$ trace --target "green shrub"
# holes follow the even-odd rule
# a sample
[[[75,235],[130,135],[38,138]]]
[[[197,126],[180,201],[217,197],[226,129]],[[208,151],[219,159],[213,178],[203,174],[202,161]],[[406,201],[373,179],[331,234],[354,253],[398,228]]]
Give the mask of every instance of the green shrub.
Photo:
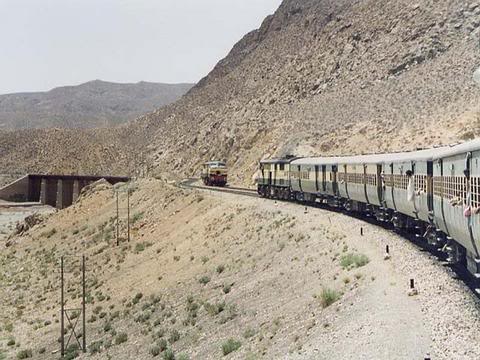
[[[143,296],[143,294],[141,293],[137,293],[133,299],[132,302],[133,304],[137,304]]]
[[[366,255],[362,254],[354,253],[350,253],[341,257],[340,264],[344,269],[353,268],[351,267],[358,268],[364,266],[369,263],[369,259]]]
[[[138,253],[144,251],[146,246],[145,247],[145,243],[137,243],[135,246],[135,253]]]
[[[150,354],[154,357],[158,356],[161,352],[160,347],[157,345],[155,345],[150,348]]]
[[[179,354],[176,358],[176,360],[190,360],[190,358],[187,354],[183,353]]]
[[[220,274],[224,272],[225,268],[226,267],[222,264],[223,265],[218,265],[216,269],[217,273]]]
[[[112,326],[110,322],[106,322],[108,323],[105,323],[104,328],[103,328],[105,332],[110,332],[108,331],[112,330]]]
[[[70,345],[66,348],[64,359],[69,360],[75,359],[79,354],[79,348],[78,344],[74,343]]]
[[[254,329],[250,328],[247,328],[244,332],[243,334],[244,338],[248,339],[249,338],[253,337],[255,334],[256,333]]]
[[[225,302],[220,302],[215,304],[211,304],[207,302],[204,305],[205,310],[212,316],[213,316],[217,315],[225,310]]]
[[[144,212],[136,212],[133,216],[131,220],[131,224],[135,224],[138,221],[143,218],[144,214]]]
[[[15,340],[14,338],[10,338],[7,343],[7,346],[11,346],[15,345]]]
[[[102,344],[103,346],[103,341],[95,341],[91,343],[89,347],[89,350],[91,354],[99,353],[101,350]]]
[[[171,331],[169,339],[169,342],[172,344],[179,340],[180,338],[180,332],[179,334],[178,330],[175,329]]]
[[[320,296],[320,301],[323,308],[325,308],[329,306],[335,302],[340,299],[340,294],[335,290],[327,288],[323,288],[321,293]]]
[[[206,275],[205,275],[203,276],[199,279],[199,281],[200,283],[204,285],[205,285],[210,282],[210,277]]]
[[[122,332],[123,333],[119,333],[115,338],[115,344],[118,345],[127,342],[128,338],[128,335],[126,333]]]
[[[32,358],[33,354],[33,353],[31,349],[24,349],[17,353],[16,357],[18,358],[16,359],[23,359]]]
[[[223,288],[223,292],[226,294],[228,294],[231,290],[232,285],[230,284],[224,284]]]
[[[162,353],[164,351],[168,348],[168,345],[167,340],[166,340],[162,338],[163,339],[160,339],[157,343],[157,345]]]
[[[225,356],[237,350],[241,347],[241,342],[231,338],[222,344],[222,352],[224,356]]]
[[[175,356],[173,350],[171,349],[167,349],[163,354],[163,359],[166,360],[175,360]]]

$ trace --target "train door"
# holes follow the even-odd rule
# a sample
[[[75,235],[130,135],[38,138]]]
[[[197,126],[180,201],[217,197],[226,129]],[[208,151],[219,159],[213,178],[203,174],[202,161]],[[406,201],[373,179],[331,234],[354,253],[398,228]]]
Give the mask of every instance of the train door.
[[[379,205],[383,204],[384,198],[383,200],[384,182],[382,178],[382,166],[381,164],[377,164],[377,175],[376,173],[377,181],[377,193],[379,204]]]
[[[334,196],[339,196],[338,181],[338,176],[337,174],[338,170],[338,166],[336,165],[332,165],[331,169],[331,173],[330,173],[332,178],[331,179],[333,192]]]
[[[427,205],[429,214],[433,214],[434,210],[433,201],[433,162],[428,160],[427,165]],[[429,215],[429,220],[434,220],[430,217]]]
[[[327,191],[326,184],[326,165],[322,165],[322,191],[325,193]]]

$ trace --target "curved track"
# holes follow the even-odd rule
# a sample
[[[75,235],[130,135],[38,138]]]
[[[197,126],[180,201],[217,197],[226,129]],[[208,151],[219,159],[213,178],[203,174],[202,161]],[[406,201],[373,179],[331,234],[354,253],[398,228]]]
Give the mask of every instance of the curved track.
[[[254,197],[259,197],[256,190],[252,189],[243,188],[237,187],[231,187],[227,185],[226,187],[219,187],[200,185],[194,184],[200,179],[190,178],[191,179],[186,179],[177,184],[182,188],[198,189],[205,190],[209,190],[218,192],[222,192],[235,194],[240,195]]]

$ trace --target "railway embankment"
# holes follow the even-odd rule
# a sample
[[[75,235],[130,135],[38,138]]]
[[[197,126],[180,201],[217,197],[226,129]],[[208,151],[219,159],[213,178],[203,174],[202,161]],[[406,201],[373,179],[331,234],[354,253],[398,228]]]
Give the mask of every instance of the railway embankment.
[[[341,214],[253,197],[193,189],[180,189],[157,180],[143,180],[131,186],[131,240],[126,239],[125,214],[120,210],[119,247],[116,243],[116,199],[113,186],[101,186],[94,188],[71,207],[57,212],[38,225],[15,238],[14,244],[0,253],[0,263],[5,271],[0,280],[0,295],[2,299],[0,337],[5,355],[13,357],[22,350],[30,350],[39,359],[49,359],[58,348],[59,327],[58,304],[58,259],[64,255],[70,269],[67,296],[68,305],[74,307],[80,302],[76,270],[79,254],[87,255],[87,289],[88,295],[86,333],[89,352],[78,359],[131,358],[147,359],[167,348],[181,358],[219,359],[228,351],[231,359],[279,358],[298,359],[340,358],[345,359],[406,359],[430,357],[434,359],[474,359],[480,356],[478,328],[480,317],[476,297],[446,266],[396,234]],[[409,281],[414,278],[418,295],[408,296]],[[390,246],[391,257],[385,261],[385,244]],[[122,195],[119,200],[122,210],[126,202]],[[21,345],[9,347],[12,341]]]

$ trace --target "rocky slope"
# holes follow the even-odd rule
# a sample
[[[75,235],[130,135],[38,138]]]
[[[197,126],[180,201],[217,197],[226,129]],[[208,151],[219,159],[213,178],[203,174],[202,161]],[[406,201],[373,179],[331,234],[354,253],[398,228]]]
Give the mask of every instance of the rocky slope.
[[[141,82],[134,84],[121,84],[96,80],[76,86],[59,87],[47,92],[29,93],[21,93],[0,95],[0,129],[21,129],[58,127],[65,128],[84,128],[113,126],[127,121],[161,106],[169,104],[177,100],[187,92],[193,85],[189,84],[165,84]]]
[[[144,152],[147,165],[156,175],[169,178],[195,174],[204,159],[225,158],[231,166],[231,181],[249,184],[257,162],[262,157],[292,153],[300,155],[358,153],[404,149],[469,139],[480,134],[480,91],[472,80],[473,71],[479,66],[480,0],[450,0],[417,2],[412,0],[344,0],[340,1],[318,0],[301,1],[285,0],[276,13],[265,20],[260,29],[246,35],[209,75],[177,102],[153,112],[114,132],[106,132],[102,139],[112,150],[111,160],[103,160],[98,133],[61,132],[56,137],[72,144],[68,150],[79,155],[73,166],[67,157],[58,157],[59,150],[44,145],[57,142],[49,139],[50,135],[39,132],[0,134],[0,146],[7,150],[0,153],[0,165],[8,168],[27,162],[26,168],[98,168],[103,171],[119,169],[114,160],[127,156],[124,149],[129,153]],[[30,160],[26,155],[45,152],[41,159]],[[121,165],[137,167],[138,163],[125,161]],[[16,146],[12,139],[24,142],[22,147]],[[82,150],[89,147],[95,150],[88,153]]]

